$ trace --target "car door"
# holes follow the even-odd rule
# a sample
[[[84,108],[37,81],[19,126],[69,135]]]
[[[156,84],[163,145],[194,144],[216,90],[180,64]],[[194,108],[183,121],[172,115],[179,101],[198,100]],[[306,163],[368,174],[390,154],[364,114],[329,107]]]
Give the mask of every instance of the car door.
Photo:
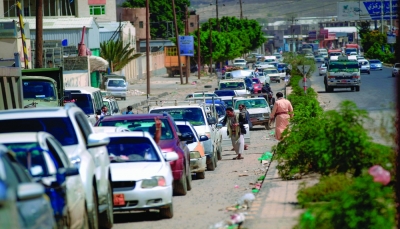
[[[98,192],[101,193],[107,193],[108,185],[107,187],[108,175],[109,158],[108,156],[107,149],[104,145],[100,147],[92,147],[88,149],[94,160],[96,177]],[[75,117],[81,132],[84,136],[87,142],[89,135],[93,133],[92,128],[86,120],[84,114],[79,112],[75,114]]]
[[[44,195],[43,197],[31,199],[18,200],[16,204],[18,209],[21,221],[25,228],[52,228],[54,224],[53,211],[50,205],[48,196]],[[32,181],[26,169],[16,161],[16,159],[6,153],[6,157],[3,157],[3,163],[6,175],[6,182],[16,190],[17,190],[19,184],[24,183],[31,183]]]
[[[84,220],[81,216],[85,214],[84,209],[85,211],[85,197],[84,190],[82,182],[80,175],[73,176],[69,176],[66,178],[66,182],[68,206],[68,210],[71,218],[76,219],[80,219]],[[52,137],[48,137],[46,140],[47,145],[50,152],[53,156],[61,168],[62,167],[67,168],[72,166],[69,160],[60,143],[56,139]],[[82,222],[71,222],[74,224],[83,225]]]

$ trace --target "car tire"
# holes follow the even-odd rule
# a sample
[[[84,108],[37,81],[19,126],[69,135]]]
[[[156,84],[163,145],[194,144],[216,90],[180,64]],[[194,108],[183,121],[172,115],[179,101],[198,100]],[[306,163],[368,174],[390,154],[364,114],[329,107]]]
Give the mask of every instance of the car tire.
[[[360,86],[357,86],[355,87],[357,92],[360,91]]]
[[[272,128],[272,122],[267,122],[269,123],[265,123],[264,125],[266,129],[267,130],[271,130]]]
[[[174,190],[173,190],[175,195],[178,195],[183,196],[187,194],[187,181],[186,172],[184,168],[180,181],[174,181],[175,185],[174,186]]]
[[[217,152],[216,151],[214,155],[214,159],[215,169],[218,165],[218,163]]]
[[[173,217],[173,204],[171,201],[171,203],[159,209],[159,213],[161,218],[166,219],[174,218]]]
[[[199,179],[205,179],[205,172],[203,171],[204,172],[200,172],[196,173],[196,178]]]
[[[211,162],[207,164],[207,170],[210,171],[214,171],[216,167],[215,162],[214,156],[213,158],[211,158],[210,162],[211,160]]]
[[[94,229],[98,229],[99,227],[98,221],[99,217],[98,210],[98,203],[96,191],[95,187],[92,187],[93,206],[93,209],[91,213],[90,211],[89,218],[89,228]]]
[[[368,71],[368,74],[370,74],[370,71]]]
[[[108,209],[100,214],[99,215],[99,226],[102,228],[109,229],[113,227],[113,221],[114,223],[113,214],[113,192],[110,181],[108,181],[108,186],[107,201]]]
[[[217,148],[217,158],[218,160],[222,160],[222,148],[221,143]]]
[[[187,181],[187,189],[189,192],[192,188],[191,184],[192,180],[192,176],[190,171],[189,173],[187,175],[187,179],[186,177]],[[190,170],[190,168],[188,169]]]

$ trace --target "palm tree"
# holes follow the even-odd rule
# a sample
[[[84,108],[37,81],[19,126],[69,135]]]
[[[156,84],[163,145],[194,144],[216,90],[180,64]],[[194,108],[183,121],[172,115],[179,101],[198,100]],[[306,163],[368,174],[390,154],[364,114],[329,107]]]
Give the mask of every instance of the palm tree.
[[[110,40],[112,41],[105,42],[105,41],[100,44],[100,56],[109,62],[111,66],[113,71],[119,71],[131,61],[141,56],[143,54],[134,54],[135,49],[134,48],[130,48],[130,43],[129,43],[124,46],[122,40],[118,40],[116,41]]]

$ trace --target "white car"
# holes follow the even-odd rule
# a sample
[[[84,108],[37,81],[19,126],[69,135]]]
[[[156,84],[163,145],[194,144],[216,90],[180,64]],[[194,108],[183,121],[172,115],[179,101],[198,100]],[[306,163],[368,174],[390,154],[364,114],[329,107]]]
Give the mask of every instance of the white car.
[[[20,109],[0,111],[0,133],[33,132],[44,131],[53,135],[61,144],[69,159],[74,166],[78,168],[85,190],[86,205],[89,217],[89,223],[91,228],[96,228],[100,227],[111,228],[113,224],[113,201],[111,185],[110,162],[107,153],[106,145],[109,143],[109,139],[105,133],[94,133],[91,125],[82,109],[72,103],[68,103],[63,107],[42,108],[28,109]]]
[[[103,97],[103,105],[107,106],[109,115],[119,115],[121,114],[117,101],[113,98],[107,97]]]
[[[204,179],[205,177],[206,163],[206,157],[204,149],[203,142],[208,140],[208,137],[204,135],[199,136],[194,128],[190,122],[186,121],[177,121],[175,122],[179,130],[182,135],[186,134],[191,135],[193,136],[193,140],[191,141],[186,142],[187,145],[190,151],[190,167],[191,173],[195,173],[197,178],[200,179]],[[219,154],[218,157],[220,156]]]
[[[178,155],[176,152],[162,153],[150,134],[146,132],[138,131],[131,131],[133,132],[107,133],[110,138],[110,142],[107,146],[109,156],[111,163],[111,173],[114,198],[114,211],[125,211],[155,209],[159,209],[162,218],[173,218],[173,200],[172,202],[173,189],[172,185],[173,179],[170,162],[178,159]]]
[[[191,93],[186,96],[185,98],[186,100],[191,98],[195,98],[210,97],[218,97],[215,93],[211,92],[194,92],[196,93]]]
[[[247,65],[247,63],[245,59],[235,59],[233,62],[233,64],[234,66],[241,67],[245,68]]]
[[[94,132],[97,133],[101,133],[118,132],[129,132],[131,131],[127,128],[123,127],[107,126],[94,126],[93,129]]]
[[[275,68],[266,68],[268,69],[263,69],[263,73],[269,77],[270,81],[271,82],[275,82],[280,83],[281,81],[281,75],[285,75],[285,73],[279,73],[277,69]]]
[[[52,182],[57,181],[56,176],[60,168],[71,169],[75,169],[71,163],[59,142],[51,135],[45,132],[25,132],[21,133],[10,133],[0,134],[0,144],[4,145],[15,153],[17,159],[24,165],[28,167],[28,170],[34,178],[39,179],[48,186],[50,186]],[[67,209],[66,216],[70,223],[69,228],[88,228],[88,218],[85,206],[85,196],[83,184],[78,172],[75,174],[67,175],[66,180],[66,187]],[[28,152],[30,152],[30,165],[27,164]]]
[[[326,64],[322,64],[318,69],[319,69],[319,76],[321,76],[326,75],[327,71],[327,67]]]

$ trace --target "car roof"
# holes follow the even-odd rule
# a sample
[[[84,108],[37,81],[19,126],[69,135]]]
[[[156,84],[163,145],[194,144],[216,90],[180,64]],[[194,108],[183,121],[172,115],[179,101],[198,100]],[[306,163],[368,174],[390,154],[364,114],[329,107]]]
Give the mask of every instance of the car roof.
[[[153,139],[153,137],[148,132],[144,131],[132,131],[130,132],[109,132],[105,133],[111,138],[116,137],[147,137],[145,138]]]
[[[9,119],[24,119],[50,117],[68,117],[67,109],[63,107],[50,107],[48,108],[42,108],[20,109],[16,109],[6,110],[0,111],[0,120]],[[70,107],[73,109],[77,109],[81,109],[77,107]]]
[[[131,120],[150,119],[158,117],[159,118],[166,118],[171,115],[168,114],[164,115],[165,114],[155,113],[147,113],[145,114],[138,114],[120,115],[108,116],[104,116],[104,118],[100,121],[105,121],[130,120]]]
[[[93,129],[94,132],[97,133],[106,133],[123,132],[127,132],[131,131],[127,128],[122,127],[108,126],[94,126]]]
[[[90,94],[97,91],[101,92],[99,88],[89,87],[65,87],[64,91],[80,91],[80,93],[86,94]]]
[[[4,133],[0,134],[0,144],[9,143],[20,143],[37,142],[38,140],[38,132],[19,132],[17,133]],[[44,133],[46,132],[42,132],[40,133]]]

